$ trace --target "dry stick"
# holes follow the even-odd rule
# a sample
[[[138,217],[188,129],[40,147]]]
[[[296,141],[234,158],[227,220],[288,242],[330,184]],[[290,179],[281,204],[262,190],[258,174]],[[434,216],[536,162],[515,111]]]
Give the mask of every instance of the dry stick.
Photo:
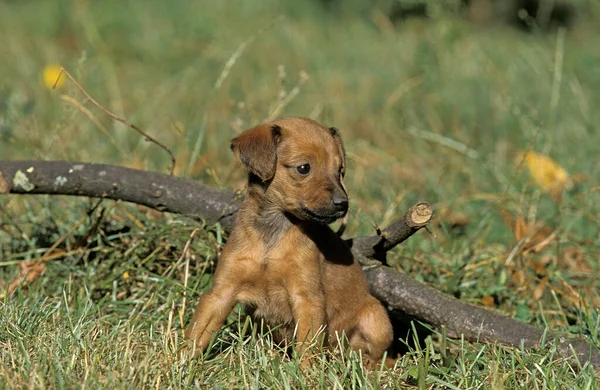
[[[400,243],[404,241],[417,231],[427,225],[433,217],[433,212],[431,206],[425,202],[418,202],[415,206],[411,207],[404,217],[396,221],[386,228],[381,230],[377,227],[377,235],[348,240],[348,244],[356,251],[360,252],[363,256],[383,261],[386,253]]]
[[[0,176],[5,178],[3,185],[9,189],[4,193],[19,194],[57,194],[107,198],[142,204],[160,210],[197,216],[209,222],[220,221],[224,228],[231,228],[239,205],[239,198],[230,190],[215,190],[191,180],[187,180],[161,174],[105,165],[68,162],[20,161],[0,161]],[[408,238],[425,225],[431,218],[431,209],[427,203],[420,203],[410,209],[406,215],[383,230],[381,235],[346,240],[358,260],[367,265],[365,272],[372,293],[389,307],[400,311],[440,329],[446,326],[452,336],[457,337],[462,334],[467,340],[474,341],[497,342],[513,346],[540,347],[545,332],[532,326],[483,308],[464,302],[420,282],[368,258],[382,258],[382,254]],[[565,358],[572,358],[574,352],[582,365],[588,362],[600,369],[600,352],[584,340],[550,335],[550,339],[556,340],[560,354]]]
[[[169,174],[172,176],[176,165],[176,158],[169,148],[157,140],[146,133],[138,127],[130,122],[116,115],[100,104],[95,100],[67,70],[63,67],[62,67],[53,85],[53,89],[55,88],[63,72],[73,83],[86,97],[92,103],[113,119],[120,122],[136,131],[141,135],[145,137],[146,140],[151,142],[162,148],[164,150],[170,155],[171,161],[171,165],[169,169]]]

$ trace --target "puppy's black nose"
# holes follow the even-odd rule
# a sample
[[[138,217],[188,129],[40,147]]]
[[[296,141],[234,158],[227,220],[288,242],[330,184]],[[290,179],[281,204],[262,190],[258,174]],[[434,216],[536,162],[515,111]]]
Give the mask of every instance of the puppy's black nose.
[[[349,205],[348,198],[344,196],[334,196],[332,199],[334,206],[339,210],[347,210]]]

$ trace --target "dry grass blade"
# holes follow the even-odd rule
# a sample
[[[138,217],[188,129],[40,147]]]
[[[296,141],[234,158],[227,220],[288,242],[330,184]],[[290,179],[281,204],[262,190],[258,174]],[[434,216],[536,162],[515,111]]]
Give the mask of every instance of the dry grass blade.
[[[219,90],[225,80],[228,76],[231,70],[239,58],[243,53],[248,45],[249,45],[259,36],[271,28],[279,21],[284,18],[280,15],[273,20],[265,27],[261,29],[255,34],[252,35],[239,45],[235,52],[232,54],[225,64],[214,86],[214,90]]]
[[[310,77],[307,72],[301,71],[299,75],[299,80],[292,90],[284,93],[284,94],[271,111],[268,117],[263,121],[268,122],[275,120],[282,113],[284,108],[299,94],[303,85],[309,80]]]
[[[170,149],[159,141],[149,135],[137,126],[113,113],[96,101],[67,70],[63,66],[54,83],[53,88],[55,88],[63,73],[68,77],[71,82],[85,95],[88,100],[110,117],[115,120],[118,121],[131,128],[140,134],[145,137],[145,139],[155,144],[167,152],[171,159],[171,165],[169,169],[169,174],[172,176],[176,165],[176,158]]]
[[[187,300],[187,289],[189,277],[189,265],[190,261],[189,248],[193,239],[195,235],[201,228],[197,228],[192,231],[185,245],[181,256],[173,267],[174,270],[181,262],[185,257],[186,265],[185,263],[184,283],[184,287],[183,300],[182,305],[179,311],[179,317],[180,323],[182,330],[182,338],[184,335],[185,324],[183,316],[184,316]]]

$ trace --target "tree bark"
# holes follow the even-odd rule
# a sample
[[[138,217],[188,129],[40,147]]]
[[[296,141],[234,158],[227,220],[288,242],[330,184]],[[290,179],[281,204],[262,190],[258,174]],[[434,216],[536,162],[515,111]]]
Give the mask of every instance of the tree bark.
[[[210,188],[192,180],[173,177],[163,174],[107,165],[60,161],[0,161],[0,194],[35,194],[70,195],[113,199],[144,205],[158,210],[187,215],[211,223],[220,222],[224,228],[231,228],[240,203],[240,195],[226,189],[222,190]],[[373,236],[355,238],[346,240],[356,257],[362,264],[372,293],[387,306],[440,329],[445,326],[453,337],[464,335],[466,340],[499,343],[516,347],[536,348],[540,346],[544,332],[540,329],[494,312],[459,300],[421,283],[385,265],[385,254],[423,227],[431,220],[433,213],[428,203],[419,203],[411,208],[404,216]],[[583,339],[566,339],[551,333],[548,339],[557,341],[558,351],[566,358],[573,358],[573,351],[581,364],[589,363],[600,369],[600,352]]]

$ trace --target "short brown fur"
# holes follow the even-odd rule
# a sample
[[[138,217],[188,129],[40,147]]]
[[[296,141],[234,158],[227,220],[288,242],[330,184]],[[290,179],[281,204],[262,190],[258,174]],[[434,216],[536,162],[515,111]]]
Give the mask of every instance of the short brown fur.
[[[185,334],[197,356],[205,350],[213,333],[219,330],[236,303],[240,302],[253,309],[253,316],[278,329],[277,334],[283,341],[295,339],[300,352],[320,334],[329,345],[335,345],[344,333],[352,348],[361,350],[370,362],[379,361],[392,342],[392,328],[385,309],[370,293],[362,271],[347,245],[326,225],[347,214],[348,198],[342,181],[345,171],[345,156],[340,136],[335,129],[329,129],[309,119],[289,118],[251,128],[232,140],[231,149],[249,171],[248,191],[239,211],[236,223],[218,263],[211,290],[202,295]]]

